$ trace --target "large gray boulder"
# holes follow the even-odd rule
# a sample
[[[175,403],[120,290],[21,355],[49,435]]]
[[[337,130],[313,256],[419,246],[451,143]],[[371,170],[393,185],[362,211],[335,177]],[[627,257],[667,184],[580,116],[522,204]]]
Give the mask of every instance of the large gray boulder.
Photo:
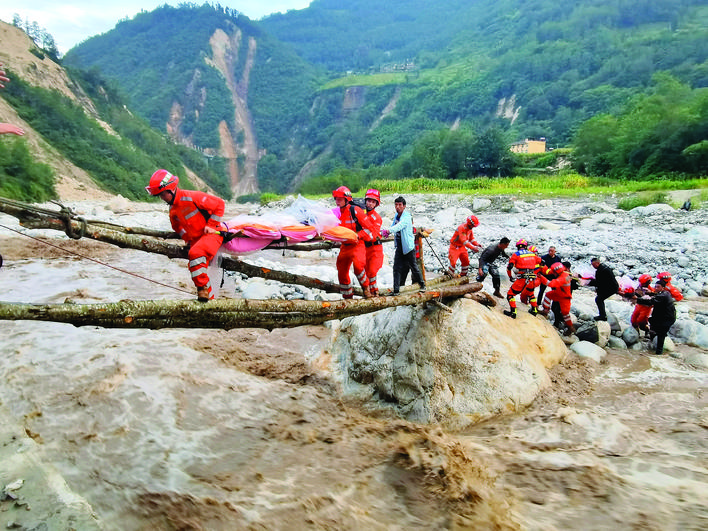
[[[344,319],[334,334],[327,352],[331,355],[333,372],[341,383],[343,392],[394,408],[403,418],[418,422],[435,422],[459,428],[497,414],[516,411],[530,404],[541,390],[550,384],[546,369],[560,362],[567,354],[566,347],[554,329],[545,321],[523,313],[514,321],[471,300],[461,299],[452,304],[453,314],[435,308],[427,310],[413,307],[397,307],[372,314]]]

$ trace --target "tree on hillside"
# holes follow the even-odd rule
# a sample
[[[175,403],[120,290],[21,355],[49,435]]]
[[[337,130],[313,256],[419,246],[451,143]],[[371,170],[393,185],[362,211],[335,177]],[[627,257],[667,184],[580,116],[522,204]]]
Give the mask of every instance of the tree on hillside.
[[[649,92],[635,99],[625,107],[618,117],[607,115],[596,116],[582,125],[574,138],[574,165],[579,172],[594,175],[608,175],[620,177],[643,177],[675,172],[694,174],[705,172],[706,166],[699,166],[705,158],[703,143],[708,136],[708,88],[693,89],[667,74],[656,75]]]

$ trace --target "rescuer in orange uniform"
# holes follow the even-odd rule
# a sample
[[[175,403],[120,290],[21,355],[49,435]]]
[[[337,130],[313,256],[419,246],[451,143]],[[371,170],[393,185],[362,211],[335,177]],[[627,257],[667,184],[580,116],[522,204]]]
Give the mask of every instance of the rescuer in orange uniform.
[[[572,321],[570,313],[571,309],[572,291],[571,287],[572,279],[569,272],[562,263],[558,262],[551,265],[549,277],[556,276],[551,280],[543,276],[540,281],[550,289],[545,295],[542,304],[542,308],[539,313],[544,316],[548,316],[553,300],[559,303],[561,315],[566,325],[565,335],[568,336],[575,332],[575,328]]]
[[[680,290],[671,284],[672,277],[671,273],[667,272],[662,272],[657,275],[657,280],[663,281],[665,284],[665,289],[668,290],[674,301],[678,302],[682,300],[683,296]]]
[[[382,217],[375,211],[380,203],[380,194],[378,190],[374,189],[368,189],[365,195],[366,215],[370,221],[373,231],[373,237],[372,241],[365,242],[366,256],[366,261],[365,268],[369,286],[369,290],[372,296],[378,296],[377,275],[383,264],[384,254],[380,239],[381,235]]]
[[[647,335],[649,332],[649,319],[653,306],[637,303],[630,318],[631,325],[638,330],[643,330]],[[645,273],[638,276],[639,287],[634,290],[635,300],[642,299],[642,298],[647,299],[655,292],[651,285],[652,278],[651,275]]]
[[[207,268],[223,242],[223,236],[219,233],[226,203],[220,198],[210,194],[198,191],[184,190],[178,188],[178,177],[161,168],[153,174],[146,189],[152,196],[158,196],[170,206],[169,215],[172,228],[189,245],[188,264],[192,279],[197,289],[198,301],[205,302],[214,298]]]
[[[365,243],[374,240],[374,229],[364,210],[353,204],[351,191],[345,186],[341,186],[332,192],[336,204],[340,211],[340,226],[346,227],[357,233],[358,239],[356,243],[342,243],[336,264],[341,293],[344,299],[353,299],[353,286],[350,279],[350,268],[353,264],[355,274],[362,288],[365,298],[371,298],[366,270],[366,250]]]
[[[512,283],[507,293],[507,298],[511,309],[503,311],[505,315],[516,318],[516,295],[526,290],[530,294],[529,301],[531,307],[528,313],[537,314],[537,301],[533,292],[535,287],[536,271],[537,265],[541,262],[541,258],[536,254],[528,250],[526,240],[522,239],[516,242],[517,251],[510,258],[507,267],[507,272],[509,279]]]
[[[469,258],[468,249],[474,252],[478,252],[481,248],[480,244],[474,239],[473,229],[479,225],[479,221],[476,216],[470,215],[465,222],[458,227],[450,240],[449,255],[449,259],[450,265],[447,273],[452,277],[455,273],[456,265],[459,259],[461,266],[460,276],[464,277],[468,275],[470,262]]]

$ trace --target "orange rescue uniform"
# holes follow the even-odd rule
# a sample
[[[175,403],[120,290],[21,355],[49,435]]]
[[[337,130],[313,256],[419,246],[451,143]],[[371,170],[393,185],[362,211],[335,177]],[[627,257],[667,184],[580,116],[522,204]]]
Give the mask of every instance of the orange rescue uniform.
[[[473,233],[473,229],[469,227],[467,221],[458,227],[450,240],[449,255],[449,259],[450,265],[448,271],[451,276],[454,274],[457,262],[460,261],[461,267],[461,276],[467,276],[470,263],[468,249],[476,252],[480,250],[480,245],[475,239]]]
[[[378,296],[377,275],[383,264],[384,254],[380,239],[381,235],[380,231],[382,224],[382,219],[375,209],[366,212],[366,215],[371,224],[372,233],[373,237],[371,241],[365,242],[366,258],[365,269],[368,280],[370,290],[372,295]]]
[[[188,264],[192,279],[197,288],[207,287],[209,291],[209,298],[213,298],[211,284],[207,271],[208,266],[218,251],[223,242],[223,237],[218,234],[204,234],[204,228],[208,226],[216,230],[220,228],[225,208],[225,202],[220,198],[213,195],[198,191],[177,189],[173,202],[170,206],[169,215],[171,225],[174,231],[189,245]]]
[[[363,209],[348,202],[345,206],[340,208],[340,225],[345,227],[357,233],[358,239],[356,243],[342,243],[336,263],[341,295],[346,299],[353,299],[353,285],[350,278],[350,268],[353,264],[355,274],[362,288],[368,288],[368,281],[365,268],[366,264],[366,253],[365,242],[372,242],[374,231],[371,223]]]
[[[525,292],[524,300],[528,300],[532,308],[537,308],[537,301],[534,292],[536,284],[536,271],[537,267],[542,261],[540,257],[534,253],[525,249],[519,249],[510,258],[507,267],[507,273],[509,278],[512,283],[507,293],[507,299],[509,302],[511,311],[515,313],[516,307],[516,296],[520,293]],[[512,274],[512,270],[515,270],[515,279]]]
[[[572,278],[569,271],[565,270],[560,273],[558,277],[549,281],[544,276],[540,281],[552,289],[546,292],[542,302],[543,312],[547,313],[551,310],[552,301],[557,301],[560,307],[561,315],[565,323],[569,328],[573,326],[572,319],[570,315],[571,309],[572,291],[571,286]]]

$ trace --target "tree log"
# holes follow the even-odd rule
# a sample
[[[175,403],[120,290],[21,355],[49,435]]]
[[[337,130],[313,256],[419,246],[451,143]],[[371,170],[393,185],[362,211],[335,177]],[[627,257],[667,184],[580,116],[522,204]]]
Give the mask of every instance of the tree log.
[[[300,326],[308,324],[320,324],[329,320],[368,313],[396,306],[420,304],[429,301],[457,298],[481,290],[483,284],[475,282],[454,286],[446,286],[424,292],[407,293],[392,297],[378,297],[367,299],[329,301],[222,299],[202,303],[195,301],[124,301],[113,303],[85,304],[29,304],[0,302],[0,320],[33,320],[69,323],[75,326],[99,326],[105,328],[214,328],[226,330],[236,328],[264,328],[269,329]]]
[[[188,259],[188,247],[182,243],[171,243],[153,236],[157,234],[165,238],[173,237],[174,233],[163,231],[152,231],[148,229],[132,228],[103,222],[87,221],[72,215],[66,209],[56,212],[16,201],[0,198],[0,211],[18,218],[24,227],[32,229],[50,229],[64,232],[73,237],[85,237],[124,248],[129,248],[152,253],[165,255],[170,258]],[[294,284],[331,293],[339,293],[339,284],[301,275],[251,265],[228,255],[223,255],[221,265],[223,269],[244,274],[249,277],[259,277],[288,284]],[[271,248],[301,250],[313,250],[334,247],[338,244],[320,241],[291,245],[281,242],[275,242]],[[443,277],[437,280],[431,280],[427,285],[433,285],[447,280]],[[363,293],[360,287],[354,287],[354,294],[362,297]]]

